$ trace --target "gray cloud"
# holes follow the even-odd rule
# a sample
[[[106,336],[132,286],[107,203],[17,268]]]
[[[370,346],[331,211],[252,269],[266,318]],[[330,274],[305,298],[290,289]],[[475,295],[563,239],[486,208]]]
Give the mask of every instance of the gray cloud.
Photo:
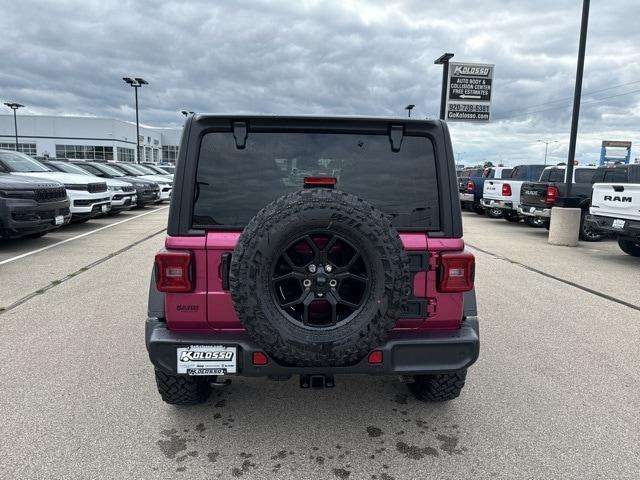
[[[179,110],[186,108],[202,112],[244,112],[403,115],[406,103],[416,103],[415,116],[437,116],[441,71],[432,61],[444,51],[455,51],[457,60],[495,63],[493,122],[486,125],[450,124],[456,149],[467,163],[488,159],[510,164],[542,158],[543,146],[535,142],[540,137],[560,140],[550,147],[551,158],[560,161],[566,158],[581,6],[579,0],[426,2],[419,0],[388,2],[354,1],[237,1],[233,2],[63,1],[54,2],[17,1],[0,16],[0,55],[4,60],[0,76],[0,97],[25,103],[31,113],[98,115],[133,120],[132,91],[120,80],[123,75],[144,76],[151,84],[141,90],[141,120],[148,125],[180,125]],[[633,0],[593,2],[591,16],[578,154],[588,162],[597,159],[600,140],[607,138],[640,140],[640,36],[636,20],[637,5]]]

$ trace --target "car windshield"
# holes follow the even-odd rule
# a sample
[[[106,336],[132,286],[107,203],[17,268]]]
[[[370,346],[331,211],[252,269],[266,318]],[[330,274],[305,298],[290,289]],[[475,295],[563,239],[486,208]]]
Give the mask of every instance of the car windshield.
[[[196,180],[198,189],[193,215],[193,227],[204,228],[219,226],[242,228],[263,207],[280,196],[304,188],[306,177],[330,177],[337,182],[336,188],[343,189],[368,201],[383,211],[397,228],[437,230],[440,224],[438,192],[434,148],[430,138],[415,136],[404,136],[400,151],[393,152],[387,135],[277,132],[271,133],[254,133],[244,149],[237,148],[233,133],[207,133],[202,140]]]
[[[67,173],[86,175],[91,175],[90,173],[83,169],[75,165],[69,163],[61,162],[50,162],[51,166],[60,170]]]
[[[113,177],[121,177],[125,176],[125,174],[119,170],[109,165],[106,165],[102,164],[95,166],[97,165],[90,164],[90,166],[95,168],[97,170],[104,174],[105,173]]]
[[[133,168],[135,168],[139,170],[144,174],[149,175],[154,175],[158,173],[149,167],[142,165],[137,165]]]
[[[152,166],[148,165],[147,168],[150,169],[157,174],[164,175],[168,175],[171,174],[164,169],[164,168],[156,166]]]
[[[40,162],[24,154],[18,152],[2,151],[0,154],[0,163],[2,163],[8,171],[13,172],[27,173],[28,172],[52,172],[53,170]]]
[[[173,175],[175,172],[175,167],[170,165],[163,165],[159,167],[165,171],[169,174]]]
[[[116,164],[118,165],[113,165],[112,168],[116,169],[125,173],[125,174],[135,176],[140,176],[145,174],[141,172],[141,171],[130,165],[120,164]]]

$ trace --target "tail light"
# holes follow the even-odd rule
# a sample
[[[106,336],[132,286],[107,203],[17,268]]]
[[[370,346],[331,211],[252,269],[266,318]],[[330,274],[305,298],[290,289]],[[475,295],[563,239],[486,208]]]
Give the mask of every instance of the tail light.
[[[440,264],[438,290],[445,293],[462,292],[472,290],[474,286],[475,266],[475,259],[473,255],[469,253],[443,253],[440,257]]]
[[[268,363],[268,358],[265,353],[261,352],[253,352],[252,355],[252,364],[260,366],[269,364]]]
[[[511,196],[512,194],[512,190],[510,184],[506,183],[503,183],[502,186],[502,190],[501,192],[502,196]]]
[[[375,350],[371,352],[370,353],[368,357],[368,363],[376,365],[377,364],[382,364],[383,362],[383,352],[379,350]]]
[[[156,274],[156,286],[159,291],[168,293],[189,292],[193,291],[193,260],[191,251],[182,251],[172,250],[170,251],[162,251],[157,254],[155,258]]]
[[[473,181],[469,180],[467,184],[467,192],[469,193],[473,193],[475,189],[475,184]]]
[[[556,200],[559,195],[559,191],[557,187],[553,186],[549,186],[548,188],[547,186],[546,197],[546,202],[549,204],[554,204]]]
[[[331,177],[312,176],[308,177],[304,177],[304,187],[326,187],[333,188],[337,183],[337,177]]]

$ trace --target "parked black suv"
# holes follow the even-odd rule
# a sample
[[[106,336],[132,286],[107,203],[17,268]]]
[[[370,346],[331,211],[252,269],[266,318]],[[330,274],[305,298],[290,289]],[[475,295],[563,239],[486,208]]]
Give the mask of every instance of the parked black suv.
[[[34,238],[45,235],[49,231],[69,223],[71,216],[69,208],[70,204],[64,185],[44,179],[29,177],[23,177],[0,173],[0,238],[17,238],[21,237]]]

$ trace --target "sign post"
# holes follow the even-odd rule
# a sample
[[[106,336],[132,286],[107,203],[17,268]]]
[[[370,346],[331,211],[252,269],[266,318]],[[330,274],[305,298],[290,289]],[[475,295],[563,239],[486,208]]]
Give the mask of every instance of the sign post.
[[[446,95],[445,120],[450,121],[485,122],[490,121],[490,110],[494,64],[459,63],[449,62]]]

